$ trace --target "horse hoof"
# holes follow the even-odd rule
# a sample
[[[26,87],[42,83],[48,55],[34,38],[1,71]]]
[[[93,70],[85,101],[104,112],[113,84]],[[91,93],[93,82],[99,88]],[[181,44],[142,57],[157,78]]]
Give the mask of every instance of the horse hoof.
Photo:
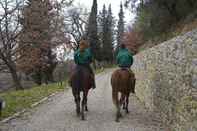
[[[85,111],[88,111],[88,107],[86,105],[85,107]]]
[[[129,114],[130,113],[127,109],[126,112],[126,114]]]
[[[117,119],[114,121],[119,123],[120,122],[119,119]]]
[[[81,116],[80,115],[80,113],[77,113],[77,117]]]
[[[121,119],[123,117],[121,113],[120,112],[119,116]]]
[[[84,115],[83,117],[82,115],[81,120],[83,120],[84,122],[85,118]]]
[[[77,116],[79,117],[81,113],[79,112],[81,111],[76,111]]]

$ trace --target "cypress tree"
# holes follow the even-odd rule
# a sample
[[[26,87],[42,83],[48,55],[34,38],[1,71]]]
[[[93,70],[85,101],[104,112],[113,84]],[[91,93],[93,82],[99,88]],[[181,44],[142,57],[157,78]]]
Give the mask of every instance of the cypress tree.
[[[117,47],[119,47],[119,46],[122,42],[123,37],[124,33],[124,17],[123,6],[121,2],[120,6],[119,19],[118,23],[118,27],[116,28],[118,28],[117,33]]]
[[[104,18],[103,32],[103,36],[102,40],[103,44],[102,52],[103,56],[103,60],[111,63],[113,60],[113,19],[111,7],[111,4],[110,4],[107,12],[107,16],[105,17]]]
[[[91,11],[89,18],[88,24],[87,27],[87,36],[91,49],[91,50],[93,54],[95,59],[99,61],[101,60],[100,45],[100,43],[98,35],[97,18],[97,0],[93,0],[93,3]]]
[[[99,26],[98,30],[99,28],[99,36],[101,44],[101,54],[102,52],[102,55],[104,51],[103,47],[104,49],[105,36],[105,32],[106,34],[105,29],[107,14],[107,12],[105,4],[104,3],[103,8],[99,15],[99,21],[98,22]],[[103,55],[102,56],[102,60],[103,62],[104,55]]]

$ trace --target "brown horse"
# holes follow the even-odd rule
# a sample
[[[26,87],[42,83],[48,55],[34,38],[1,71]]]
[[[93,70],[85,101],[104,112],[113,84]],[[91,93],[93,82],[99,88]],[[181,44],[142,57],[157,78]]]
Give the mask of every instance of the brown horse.
[[[112,90],[112,94],[113,102],[116,107],[117,110],[116,115],[116,122],[119,122],[119,118],[122,116],[120,112],[120,109],[123,104],[123,110],[124,108],[127,114],[129,113],[128,107],[129,101],[129,96],[131,92],[134,93],[135,93],[135,76],[133,72],[128,70],[129,69],[118,69],[114,72],[113,73],[111,79]],[[120,100],[119,97],[119,92],[121,95]]]
[[[77,116],[80,116],[81,113],[81,119],[84,120],[85,120],[84,114],[84,110],[87,111],[88,111],[87,102],[87,98],[89,90],[93,85],[93,79],[90,72],[86,67],[82,66],[77,66],[75,70],[72,74],[70,78],[70,85],[72,88],[72,92],[75,100],[76,106],[76,110]],[[83,92],[83,96],[82,103],[81,100],[80,93]],[[80,107],[81,109],[81,111],[80,112]],[[80,102],[81,104],[81,106],[80,106]]]

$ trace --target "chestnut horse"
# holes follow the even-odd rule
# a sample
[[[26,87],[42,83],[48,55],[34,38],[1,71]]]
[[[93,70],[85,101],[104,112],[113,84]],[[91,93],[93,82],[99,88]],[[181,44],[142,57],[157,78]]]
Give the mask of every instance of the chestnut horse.
[[[113,102],[116,107],[117,110],[116,115],[116,122],[119,122],[119,118],[122,116],[120,112],[121,105],[122,107],[123,105],[123,110],[124,108],[127,114],[129,113],[128,107],[129,101],[129,96],[131,92],[134,93],[135,93],[135,76],[133,72],[128,70],[129,69],[118,69],[114,71],[111,78],[112,92],[112,96]],[[120,100],[119,97],[119,92],[121,95]]]
[[[81,113],[81,119],[84,120],[85,120],[84,114],[84,110],[87,111],[88,111],[87,102],[87,98],[89,90],[93,85],[93,79],[90,72],[86,67],[82,66],[77,66],[75,70],[72,74],[70,78],[70,85],[72,88],[72,92],[75,100],[76,106],[76,110],[77,116],[80,116]],[[83,93],[83,97],[82,102],[81,101],[80,93],[82,92]],[[80,104],[81,103],[81,107]],[[81,108],[81,111],[80,109]]]

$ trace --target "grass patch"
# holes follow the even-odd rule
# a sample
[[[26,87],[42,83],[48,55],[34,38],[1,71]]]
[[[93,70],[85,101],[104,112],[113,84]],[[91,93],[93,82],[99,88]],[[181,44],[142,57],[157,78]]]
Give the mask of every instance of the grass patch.
[[[40,86],[38,87],[34,87],[30,89],[23,90],[17,91],[10,91],[3,93],[0,94],[0,96],[6,103],[6,107],[3,109],[1,118],[0,119],[6,118],[12,115],[17,112],[24,110],[22,109],[27,109],[31,107],[32,104],[39,101],[45,97],[46,97],[56,92],[60,92],[64,90],[65,90],[65,85],[67,84],[63,83],[64,86],[60,86],[57,84],[53,84]]]

